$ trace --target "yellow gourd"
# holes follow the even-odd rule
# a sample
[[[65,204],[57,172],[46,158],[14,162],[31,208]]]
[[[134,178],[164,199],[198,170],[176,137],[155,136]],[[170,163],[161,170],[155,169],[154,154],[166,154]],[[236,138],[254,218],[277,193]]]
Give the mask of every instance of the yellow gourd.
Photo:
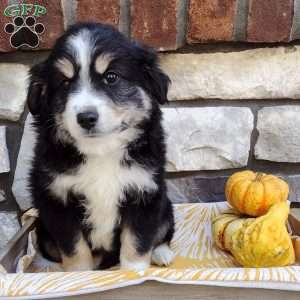
[[[245,220],[241,219],[237,212],[236,212],[232,210],[228,210],[217,216],[212,222],[212,232],[213,238],[216,244],[220,249],[230,251],[229,247],[225,245],[225,231],[226,233],[226,241],[227,241],[231,231],[231,228],[234,227],[239,226],[240,222]]]
[[[251,216],[260,216],[266,213],[272,205],[281,201],[286,201],[288,197],[289,188],[287,183],[281,179],[275,176],[262,173],[257,173],[250,171],[242,171],[234,174],[227,180],[225,191],[226,198],[229,203],[241,213]]]
[[[289,207],[287,202],[281,202],[272,206],[268,212],[263,216],[255,218],[241,218],[233,213],[227,213],[217,216],[212,225],[213,238],[217,246],[225,250],[230,251],[237,261],[242,265],[246,267],[276,267],[289,265],[295,263],[295,255],[291,239],[286,228],[286,223],[289,211]]]

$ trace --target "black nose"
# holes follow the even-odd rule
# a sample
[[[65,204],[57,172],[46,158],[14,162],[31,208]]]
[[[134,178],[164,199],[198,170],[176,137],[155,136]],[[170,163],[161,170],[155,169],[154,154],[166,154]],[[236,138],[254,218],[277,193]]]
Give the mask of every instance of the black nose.
[[[88,130],[94,128],[96,124],[99,116],[97,112],[93,111],[86,111],[88,112],[84,112],[77,114],[77,121],[79,125],[83,128]]]

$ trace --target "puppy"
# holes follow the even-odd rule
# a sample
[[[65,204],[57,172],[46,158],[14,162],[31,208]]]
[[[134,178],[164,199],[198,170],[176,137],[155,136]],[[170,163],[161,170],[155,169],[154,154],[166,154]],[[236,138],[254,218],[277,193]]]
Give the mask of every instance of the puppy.
[[[47,60],[31,68],[31,75],[28,93],[28,107],[34,118],[34,124],[37,134],[37,140],[30,178],[30,187],[34,207],[39,211],[39,218],[37,222],[37,238],[40,251],[47,258],[61,263],[66,271],[104,269],[120,263],[121,269],[142,270],[148,267],[151,262],[160,265],[169,265],[174,257],[169,245],[173,235],[174,225],[172,206],[166,194],[165,175],[165,144],[159,105],[167,102],[168,78],[158,67],[156,54],[151,50],[130,41],[110,26],[93,23],[81,23],[70,28],[57,42]]]

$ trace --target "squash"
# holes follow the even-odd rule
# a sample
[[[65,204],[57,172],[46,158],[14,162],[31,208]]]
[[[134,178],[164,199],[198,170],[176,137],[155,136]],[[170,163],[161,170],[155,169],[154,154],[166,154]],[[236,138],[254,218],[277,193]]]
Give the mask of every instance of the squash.
[[[300,263],[300,237],[296,236],[293,236],[292,239],[292,241],[295,253],[295,258],[296,262]]]
[[[232,225],[234,221],[235,221],[239,222],[240,218],[238,214],[232,210],[227,210],[229,211],[224,212],[215,218],[212,222],[212,232],[213,238],[216,244],[220,249],[229,251],[229,247],[227,246],[226,248],[225,243],[225,230],[228,231],[228,225]]]
[[[266,213],[272,205],[281,201],[286,201],[288,197],[289,188],[287,183],[283,180],[275,176],[262,173],[257,173],[250,171],[242,171],[234,174],[229,178],[226,184],[225,193],[227,201],[237,210],[242,213],[251,216],[260,216]]]
[[[295,263],[295,255],[292,242],[287,230],[286,226],[289,210],[288,202],[279,202],[271,207],[268,213],[263,216],[255,218],[242,218],[236,215],[231,215],[231,220],[228,219],[229,217],[228,213],[219,215],[212,223],[212,232],[214,241],[219,248],[229,251],[242,266],[247,267],[277,267],[289,265]]]

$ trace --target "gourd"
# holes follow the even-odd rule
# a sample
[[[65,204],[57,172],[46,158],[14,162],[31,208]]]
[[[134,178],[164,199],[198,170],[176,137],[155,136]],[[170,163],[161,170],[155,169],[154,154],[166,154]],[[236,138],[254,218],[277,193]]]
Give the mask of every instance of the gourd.
[[[244,214],[251,216],[260,216],[266,213],[273,204],[283,201],[286,201],[288,197],[289,188],[287,183],[283,180],[275,176],[262,173],[257,173],[250,171],[242,171],[234,174],[229,178],[226,184],[225,191],[226,199],[235,209]]]
[[[244,267],[276,267],[289,265],[295,263],[295,255],[292,242],[287,230],[286,226],[289,210],[288,202],[284,201],[273,205],[267,213],[263,216],[255,218],[242,218],[233,212],[227,212],[216,217],[212,223],[212,228],[213,238],[217,246],[224,250],[230,251],[237,261]]]
[[[220,249],[230,251],[229,246],[229,239],[232,232],[232,228],[237,228],[239,229],[244,221],[238,214],[239,213],[232,210],[227,210],[221,214],[216,217],[212,222],[212,233],[214,241],[216,244]],[[225,234],[226,231],[226,236]]]

